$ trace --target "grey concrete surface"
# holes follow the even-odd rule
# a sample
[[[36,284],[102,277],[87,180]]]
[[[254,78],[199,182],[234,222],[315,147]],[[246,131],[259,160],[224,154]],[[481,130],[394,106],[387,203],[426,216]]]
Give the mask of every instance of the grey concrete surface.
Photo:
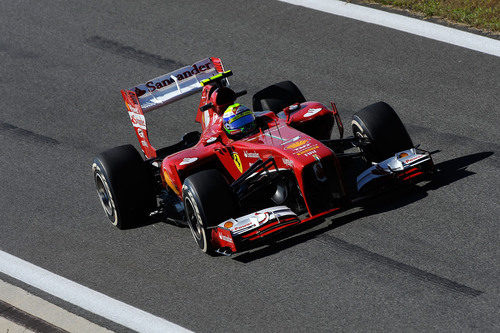
[[[274,1],[235,1],[101,1],[1,2],[0,7],[0,86],[1,92],[0,143],[0,249],[115,298],[195,331],[401,331],[409,328],[421,331],[499,331],[499,153],[500,59],[491,56],[396,31]],[[416,143],[431,150],[442,150],[434,159],[444,172],[437,179],[410,192],[398,193],[373,201],[366,207],[349,211],[274,247],[232,257],[208,257],[199,251],[189,231],[162,222],[122,232],[109,225],[95,194],[90,167],[91,158],[100,151],[124,143],[137,143],[120,95],[120,90],[208,56],[219,56],[234,73],[233,87],[250,91],[241,101],[250,105],[251,92],[288,78],[301,87],[306,98],[326,103],[334,97],[346,125],[354,111],[381,99],[395,107]],[[194,121],[197,98],[187,99],[147,116],[153,143],[156,147],[175,142],[185,132],[199,128]]]

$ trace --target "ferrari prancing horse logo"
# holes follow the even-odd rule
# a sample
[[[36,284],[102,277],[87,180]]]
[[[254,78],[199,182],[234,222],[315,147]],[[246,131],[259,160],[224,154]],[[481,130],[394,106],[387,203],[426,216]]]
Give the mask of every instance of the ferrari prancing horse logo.
[[[241,173],[243,173],[243,169],[241,161],[239,156],[238,153],[234,152],[235,153],[232,153],[233,160],[236,166],[240,172]]]

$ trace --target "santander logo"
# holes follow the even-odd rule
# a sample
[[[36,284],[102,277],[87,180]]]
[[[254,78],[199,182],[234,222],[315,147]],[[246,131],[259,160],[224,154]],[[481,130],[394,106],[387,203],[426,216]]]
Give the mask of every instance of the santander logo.
[[[205,71],[211,69],[212,62],[208,62],[208,63],[198,66],[195,64],[191,68],[191,70],[187,70],[174,76],[174,75],[161,81],[153,82],[155,81],[147,81],[146,86],[150,92],[154,91],[158,89],[161,89],[175,82],[175,80],[181,81],[187,78]],[[137,86],[135,89],[141,91]]]

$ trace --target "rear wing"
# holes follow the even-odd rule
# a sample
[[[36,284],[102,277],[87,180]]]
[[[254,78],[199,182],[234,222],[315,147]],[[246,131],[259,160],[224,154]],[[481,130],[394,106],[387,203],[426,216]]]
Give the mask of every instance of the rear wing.
[[[215,75],[224,71],[221,59],[219,58],[210,57],[199,61],[190,66],[186,66],[128,89],[122,90],[121,92],[129,114],[131,121],[144,154],[148,159],[156,157],[156,149],[152,147],[149,141],[144,114],[148,112],[186,97],[202,90],[203,87],[201,81],[206,80]]]

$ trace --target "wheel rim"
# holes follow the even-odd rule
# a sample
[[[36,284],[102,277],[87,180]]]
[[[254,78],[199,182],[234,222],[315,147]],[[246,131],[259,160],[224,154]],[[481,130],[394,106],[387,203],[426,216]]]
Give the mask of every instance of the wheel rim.
[[[352,124],[351,122],[353,128],[353,132],[354,136],[356,136],[360,138],[366,138],[367,136],[364,132],[363,128],[361,126],[356,120],[352,120]]]
[[[102,205],[105,211],[109,216],[113,216],[114,214],[114,204],[110,194],[109,189],[105,181],[102,177],[100,173],[96,172],[95,177],[95,181],[98,195]]]
[[[352,120],[353,135],[358,138],[361,139],[369,140],[368,136],[365,132],[361,126],[356,120]],[[358,150],[363,154],[362,158],[367,162],[371,162],[373,159],[370,149],[365,149],[360,146],[357,146]]]
[[[198,219],[198,217],[195,211],[191,198],[187,197],[186,199],[185,208],[187,216],[188,224],[195,239],[195,240],[200,241],[202,240],[202,232],[203,234],[202,226]]]

